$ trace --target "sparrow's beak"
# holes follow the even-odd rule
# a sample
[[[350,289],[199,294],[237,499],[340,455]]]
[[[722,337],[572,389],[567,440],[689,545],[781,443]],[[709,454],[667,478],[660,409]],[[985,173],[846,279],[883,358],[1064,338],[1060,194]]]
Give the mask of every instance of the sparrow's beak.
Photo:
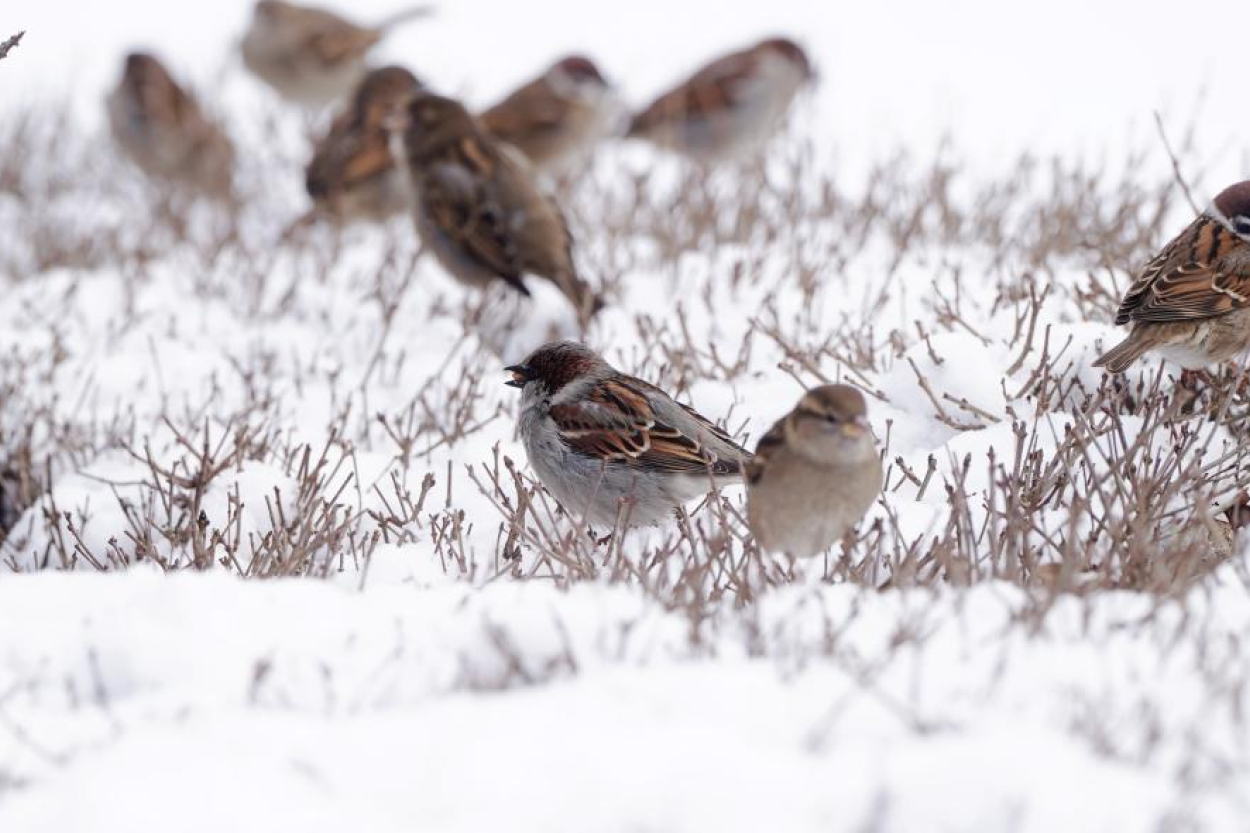
[[[513,377],[511,380],[505,382],[506,385],[518,388],[523,388],[532,378],[530,369],[524,365],[514,365],[503,368],[506,371],[512,373]]]
[[[845,422],[841,426],[841,430],[844,436],[851,438],[858,438],[863,436],[868,433],[870,429],[866,419],[863,417],[857,417],[852,421]]]

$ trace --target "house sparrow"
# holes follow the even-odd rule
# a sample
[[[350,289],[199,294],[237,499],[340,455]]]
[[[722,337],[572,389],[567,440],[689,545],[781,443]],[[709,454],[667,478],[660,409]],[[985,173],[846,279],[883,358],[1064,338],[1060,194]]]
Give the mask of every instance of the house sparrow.
[[[175,81],[158,59],[147,53],[135,52],[127,56],[121,81],[106,101],[112,135],[119,147],[142,170],[150,176],[215,197],[229,197],[234,161],[234,147],[222,130],[205,116],[193,97]]]
[[[1151,260],[1125,294],[1115,318],[1115,324],[1133,323],[1128,338],[1095,360],[1094,366],[1105,366],[1110,372],[1121,372],[1150,349],[1193,371],[1230,358],[1250,347],[1250,180],[1229,186],[1215,198],[1214,203]]]
[[[374,26],[356,25],[327,10],[276,0],[258,0],[251,23],[241,43],[243,61],[247,68],[285,99],[312,108],[320,108],[350,94],[367,71],[366,55],[390,29],[401,23],[431,14],[432,7],[421,6],[403,11]]]
[[[327,135],[318,144],[306,170],[305,184],[318,212],[343,220],[364,219],[382,221],[395,214],[410,209],[412,202],[407,172],[396,161],[391,148],[392,127],[421,87],[420,82],[406,69],[395,65],[369,71],[358,87],[349,106],[335,118]]]
[[[676,402],[657,387],[618,372],[593,351],[578,342],[564,341],[544,345],[519,364],[505,368],[513,377],[505,384],[522,389],[519,430],[530,462],[542,483],[570,513],[584,517],[590,524],[612,527],[621,515],[629,525],[655,525],[672,516],[686,503],[723,485],[740,481],[742,464],[751,456],[724,432],[690,408]]]
[[[520,150],[534,167],[544,172],[557,172],[572,167],[586,156],[595,143],[611,134],[622,108],[611,88],[593,63],[585,57],[571,56],[559,61],[540,76],[516,90],[503,100],[480,115],[481,122],[490,133]]]
[[[883,471],[867,419],[864,396],[852,386],[836,384],[810,389],[791,412],[777,422],[759,441],[754,458],[746,466],[748,525],[763,549],[808,558],[823,553],[858,522],[882,490]]]
[[[627,135],[645,139],[699,161],[712,161],[746,155],[758,149],[780,126],[793,100],[802,87],[814,78],[813,69],[804,51],[794,42],[783,38],[772,38],[714,61],[659,98],[633,118]]]
[[[444,97],[423,93],[410,104],[405,139],[406,155],[416,196],[415,224],[422,240],[448,272],[464,284],[481,288],[498,279],[525,295],[529,294],[521,277],[529,272],[555,283],[578,311],[579,318],[585,323],[600,305],[576,271],[572,256],[572,240],[563,215],[553,199],[537,187],[528,166],[515,150],[492,139],[460,103]]]

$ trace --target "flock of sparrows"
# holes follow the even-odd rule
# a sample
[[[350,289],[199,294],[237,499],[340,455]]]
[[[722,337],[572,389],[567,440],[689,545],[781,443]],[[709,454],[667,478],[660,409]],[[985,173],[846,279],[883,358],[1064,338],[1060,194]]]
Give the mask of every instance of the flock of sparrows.
[[[286,101],[308,107],[341,106],[305,169],[313,216],[339,221],[377,221],[409,212],[424,248],[457,280],[475,288],[503,285],[528,296],[525,277],[546,278],[570,301],[583,328],[604,302],[577,272],[569,226],[545,178],[577,174],[598,143],[613,137],[640,138],[703,165],[754,153],[777,131],[799,91],[815,77],[808,56],[790,39],[770,38],[707,64],[628,119],[612,87],[589,57],[567,56],[493,106],[475,115],[458,100],[432,92],[403,66],[369,67],[368,54],[392,26],[432,13],[428,7],[411,9],[375,26],[358,26],[330,12],[277,0],[260,0],[241,44],[244,65]],[[691,501],[730,483],[745,481],[748,525],[762,548],[801,557],[822,553],[852,530],[881,492],[883,471],[860,391],[846,385],[827,385],[810,391],[764,435],[752,455],[708,420],[651,384],[622,374],[578,341],[549,342],[507,370],[522,393],[519,430],[533,470],[562,506],[588,524],[614,528],[661,523]],[[1250,347],[1250,181],[1229,187],[1143,270],[1122,301],[1115,323],[1133,325],[1128,338],[1094,362],[1118,373],[1149,350],[1157,350],[1189,369],[1225,360]],[[116,143],[142,171],[168,184],[214,198],[230,196],[235,153],[228,138],[154,56],[138,52],[127,57],[121,82],[107,102]]]
[[[690,501],[726,485],[746,481],[748,525],[756,541],[765,549],[804,558],[822,554],[852,530],[881,492],[884,471],[866,415],[865,397],[855,388],[837,383],[808,391],[794,408],[762,437],[753,456],[709,420],[651,384],[618,371],[582,343],[565,341],[544,345],[519,364],[505,368],[514,377],[507,384],[522,389],[519,430],[529,461],[542,483],[566,509],[588,523],[611,528],[662,523]]]

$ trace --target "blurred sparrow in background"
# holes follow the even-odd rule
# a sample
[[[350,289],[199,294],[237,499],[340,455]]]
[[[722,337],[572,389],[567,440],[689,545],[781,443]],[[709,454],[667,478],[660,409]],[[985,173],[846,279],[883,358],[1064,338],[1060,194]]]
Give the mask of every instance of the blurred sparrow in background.
[[[256,5],[251,23],[241,43],[242,58],[247,68],[285,99],[312,108],[319,108],[345,97],[357,86],[367,69],[366,55],[390,29],[401,23],[431,14],[432,7],[421,6],[403,11],[374,26],[356,25],[327,10],[276,0],[261,0]]]
[[[595,144],[613,133],[624,112],[622,104],[594,64],[585,57],[571,56],[560,60],[539,77],[519,88],[502,101],[481,114],[480,121],[490,133],[520,150],[535,168],[545,173],[568,172],[586,159]]]
[[[822,553],[854,527],[882,491],[883,471],[867,419],[864,395],[848,385],[826,385],[808,391],[792,411],[779,421],[760,439],[754,458],[746,465],[747,513],[750,530],[763,549],[808,558]]]
[[[750,455],[719,428],[687,406],[679,404],[655,386],[619,372],[583,344],[565,341],[545,345],[519,364],[506,368],[514,377],[505,384],[522,389],[519,428],[529,461],[541,482],[571,515],[596,525],[613,527],[620,516],[626,525],[654,525],[674,516],[687,502],[741,479],[741,467]]]
[[[1150,349],[1192,371],[1228,359],[1250,347],[1250,180],[1230,186],[1215,197],[1214,203],[1151,260],[1125,294],[1115,318],[1115,324],[1133,324],[1128,338],[1094,361],[1094,366],[1104,366],[1111,372],[1121,372]]]
[[[421,88],[420,82],[406,69],[395,65],[370,71],[360,83],[349,106],[335,118],[327,135],[318,143],[313,157],[306,169],[306,188],[318,212],[340,220],[367,220],[382,221],[395,214],[412,208],[411,186],[405,166],[398,164],[390,146],[393,132],[406,114],[408,105]]]
[[[175,81],[158,59],[147,53],[136,52],[127,55],[122,80],[106,101],[112,135],[119,146],[138,167],[151,176],[213,197],[224,198],[230,196],[234,159],[233,145],[221,129],[204,115],[194,98]]]
[[[528,296],[522,275],[532,274],[551,280],[573,304],[584,324],[598,308],[599,302],[577,274],[572,257],[572,240],[563,215],[553,199],[538,188],[527,163],[512,147],[494,141],[460,103],[444,97],[428,94],[418,96],[409,107],[405,145],[416,201],[416,226],[423,243],[455,278],[470,286],[482,288],[499,279]]]
[[[645,139],[701,162],[715,161],[747,155],[759,149],[781,126],[792,102],[802,87],[815,77],[805,52],[795,42],[782,38],[772,38],[714,61],[662,96],[633,118],[627,135]]]

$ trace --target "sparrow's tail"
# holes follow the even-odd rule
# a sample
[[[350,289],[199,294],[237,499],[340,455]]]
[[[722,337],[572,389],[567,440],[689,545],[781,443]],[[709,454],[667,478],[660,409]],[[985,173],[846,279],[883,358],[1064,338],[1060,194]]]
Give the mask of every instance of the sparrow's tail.
[[[590,321],[605,305],[603,298],[592,290],[577,273],[560,273],[552,281],[569,300],[577,311],[579,321],[583,327],[588,325]]]
[[[1106,367],[1109,372],[1118,373],[1123,371],[1146,352],[1157,344],[1157,340],[1144,332],[1140,327],[1133,330],[1127,338],[1119,344],[1094,360],[1093,365]]]
[[[380,31],[384,31],[406,22],[434,15],[436,8],[431,5],[420,5],[395,13],[379,22],[375,28]]]

